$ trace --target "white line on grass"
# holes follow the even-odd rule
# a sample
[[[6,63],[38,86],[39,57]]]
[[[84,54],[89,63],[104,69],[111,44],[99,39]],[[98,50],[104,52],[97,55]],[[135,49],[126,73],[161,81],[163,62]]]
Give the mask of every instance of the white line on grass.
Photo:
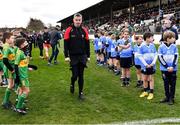
[[[128,125],[149,125],[156,124],[167,123],[171,124],[169,123],[177,123],[178,124],[179,123],[180,125],[180,118],[157,118],[159,119],[155,119],[147,120],[149,119],[145,120],[135,121],[127,122],[113,123],[113,124]]]

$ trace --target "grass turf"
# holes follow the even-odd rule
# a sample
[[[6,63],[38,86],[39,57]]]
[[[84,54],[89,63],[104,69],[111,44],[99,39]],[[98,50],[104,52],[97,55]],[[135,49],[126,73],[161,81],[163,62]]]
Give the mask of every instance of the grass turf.
[[[76,82],[76,87],[75,94],[71,95],[69,91],[70,78],[71,74],[68,63],[64,63],[64,58],[62,52],[62,46],[60,49],[61,51],[58,59],[60,63],[58,65],[48,66],[46,61],[39,59],[39,50],[34,48],[33,53],[33,59],[30,63],[38,66],[38,70],[30,72],[30,78],[29,78],[31,86],[30,88],[31,90],[29,97],[28,96],[29,101],[27,105],[30,109],[27,115],[23,116],[19,115],[11,110],[5,110],[2,108],[0,108],[0,123],[19,124],[23,124],[28,123],[32,124],[51,123],[95,123],[113,123],[126,121],[139,120],[158,118],[169,117],[180,117],[180,79],[177,77],[176,96],[176,101],[175,105],[171,106],[164,104],[159,104],[159,100],[164,97],[163,80],[162,82],[161,74],[159,68],[159,62],[157,67],[157,71],[155,75],[155,97],[151,102],[144,98],[139,98],[139,94],[141,93],[141,89],[135,88],[136,80],[136,75],[134,66],[131,70],[132,72],[131,83],[130,87],[125,88],[120,86],[119,76],[115,76],[112,72],[108,72],[107,68],[96,66],[95,61],[95,55],[93,50],[93,46],[91,46],[91,60],[88,64],[89,68],[85,70],[85,82],[84,91],[86,100],[82,102],[77,99],[78,95],[78,86]],[[1,103],[3,98],[5,89],[0,87],[0,101]],[[14,93],[13,93],[10,99],[14,102],[15,98]],[[178,74],[179,77],[179,71]]]

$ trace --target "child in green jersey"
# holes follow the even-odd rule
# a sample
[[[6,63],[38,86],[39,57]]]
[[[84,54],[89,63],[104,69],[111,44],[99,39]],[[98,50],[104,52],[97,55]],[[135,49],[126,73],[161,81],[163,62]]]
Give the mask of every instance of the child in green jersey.
[[[15,62],[15,66],[16,80],[19,84],[18,95],[18,101],[16,105],[15,104],[15,109],[13,109],[17,112],[21,114],[25,114],[27,113],[23,105],[25,98],[27,98],[28,95],[30,91],[29,87],[28,72],[28,59],[24,52],[25,52],[28,44],[27,41],[23,38],[17,38],[16,41],[16,46],[19,48],[16,53]]]
[[[3,77],[2,79],[3,75],[3,71],[4,67],[3,60],[3,50],[2,52],[3,48],[3,43],[0,39],[0,86],[3,87],[4,86],[3,81]]]
[[[14,50],[14,38],[13,34],[9,32],[5,32],[3,35],[3,44],[4,42],[3,49],[3,62],[5,66],[4,69],[4,75],[6,79],[7,77],[8,81],[8,86],[5,92],[5,95],[3,100],[2,105],[5,109],[7,109],[11,107],[11,104],[9,100],[11,93],[11,91],[14,86],[15,73],[13,72],[15,71],[14,68],[15,53]]]

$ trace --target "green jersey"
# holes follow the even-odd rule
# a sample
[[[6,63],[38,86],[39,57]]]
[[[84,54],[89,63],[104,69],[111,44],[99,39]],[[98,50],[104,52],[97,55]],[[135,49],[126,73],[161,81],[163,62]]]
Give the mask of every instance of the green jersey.
[[[0,51],[0,71],[3,71],[4,66],[3,61],[3,54],[1,48]]]
[[[1,49],[0,50],[0,62],[3,62],[3,53]]]
[[[12,67],[13,68],[14,68],[15,54],[15,53],[14,49],[15,51],[14,47],[10,47],[8,43],[5,43],[3,46],[3,58],[7,58],[9,63]],[[5,65],[4,67],[3,71],[4,69],[4,74],[5,78],[11,78],[15,79],[15,73],[13,73],[10,71],[8,69]]]
[[[18,65],[19,73],[20,80],[21,79],[27,79],[28,77],[28,60],[26,56],[22,50],[18,49],[16,53],[15,64],[16,65]]]
[[[12,46],[11,48],[8,43],[5,43],[3,46],[3,58],[8,58],[9,63],[13,66],[14,65],[15,57],[15,50]]]

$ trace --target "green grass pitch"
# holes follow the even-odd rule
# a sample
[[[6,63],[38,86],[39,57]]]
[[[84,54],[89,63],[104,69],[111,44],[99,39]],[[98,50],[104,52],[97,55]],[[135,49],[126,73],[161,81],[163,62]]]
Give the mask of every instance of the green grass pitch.
[[[96,66],[95,61],[95,55],[93,50],[93,46],[91,46],[91,60],[88,64],[88,69],[85,70],[85,81],[84,92],[86,97],[85,101],[80,101],[77,99],[78,95],[78,85],[76,82],[75,94],[71,95],[69,91],[70,79],[71,74],[68,63],[64,62],[63,49],[61,44],[59,59],[59,65],[54,65],[50,67],[47,66],[47,61],[39,59],[39,49],[33,49],[33,59],[30,63],[38,66],[38,70],[36,71],[29,72],[30,77],[29,78],[31,86],[30,87],[31,91],[28,99],[29,101],[27,105],[30,109],[27,115],[23,116],[19,115],[11,110],[5,110],[0,106],[0,123],[13,124],[28,124],[26,123],[35,124],[41,124],[46,123],[50,124],[71,123],[83,123],[81,124],[90,123],[112,123],[136,120],[140,120],[169,117],[180,117],[180,77],[177,78],[175,105],[171,106],[164,104],[159,104],[159,100],[164,97],[164,92],[163,83],[160,72],[159,67],[159,63],[157,63],[157,71],[155,75],[155,97],[151,102],[146,99],[139,98],[139,94],[141,93],[141,89],[135,88],[136,80],[136,75],[134,66],[131,70],[131,83],[130,87],[125,88],[120,86],[119,76],[115,76],[112,72],[110,72],[105,68]],[[1,103],[4,94],[5,88],[0,88],[0,101]],[[13,93],[11,97],[11,101],[15,102],[15,94]],[[178,77],[180,74],[178,71]]]

